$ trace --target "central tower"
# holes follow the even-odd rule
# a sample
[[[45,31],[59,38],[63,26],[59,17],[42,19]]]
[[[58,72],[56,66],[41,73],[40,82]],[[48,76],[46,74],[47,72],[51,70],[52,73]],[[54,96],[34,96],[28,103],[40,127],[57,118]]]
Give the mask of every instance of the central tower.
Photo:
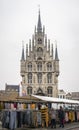
[[[28,44],[26,44],[26,55],[25,57],[24,46],[22,48],[22,54],[21,61],[20,72],[22,79],[22,90],[23,94],[29,95],[32,94],[43,95],[55,97],[58,97],[58,85],[59,67],[59,61],[57,49],[57,45],[56,44],[55,51],[55,55],[53,51],[53,46],[52,42],[50,45],[50,40],[47,39],[47,35],[45,33],[45,28],[44,26],[42,27],[40,12],[40,10],[39,9],[38,20],[37,26],[35,26],[35,30],[33,35],[32,36],[32,40],[30,39]]]

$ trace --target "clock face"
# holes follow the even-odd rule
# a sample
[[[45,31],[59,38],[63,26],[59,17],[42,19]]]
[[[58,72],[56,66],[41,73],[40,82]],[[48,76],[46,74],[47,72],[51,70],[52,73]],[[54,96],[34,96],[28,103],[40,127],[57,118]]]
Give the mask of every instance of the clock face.
[[[42,39],[39,38],[38,40],[38,44],[42,44]]]

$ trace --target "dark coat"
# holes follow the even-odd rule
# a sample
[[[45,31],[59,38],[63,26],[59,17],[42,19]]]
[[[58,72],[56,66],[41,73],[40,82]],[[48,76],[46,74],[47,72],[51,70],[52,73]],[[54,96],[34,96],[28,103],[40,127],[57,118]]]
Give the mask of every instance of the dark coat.
[[[63,110],[60,109],[58,113],[59,120],[60,119],[64,119],[65,118],[65,114]]]

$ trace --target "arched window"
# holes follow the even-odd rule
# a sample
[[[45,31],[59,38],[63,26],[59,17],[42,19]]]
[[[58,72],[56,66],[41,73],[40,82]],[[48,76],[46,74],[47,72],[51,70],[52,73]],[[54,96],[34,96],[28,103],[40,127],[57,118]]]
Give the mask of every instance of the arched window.
[[[42,71],[42,63],[40,61],[37,65],[37,69],[38,71]]]
[[[47,81],[48,83],[52,83],[52,74],[50,73],[48,73],[47,77]]]
[[[50,63],[47,63],[47,71],[52,71],[52,63],[48,62]]]
[[[32,87],[27,87],[27,94],[30,94],[28,95],[32,94]]]
[[[28,83],[32,83],[32,73],[29,73],[28,76]]]
[[[40,46],[37,50],[37,54],[38,56],[42,56],[43,54],[43,50]]]
[[[47,93],[48,95],[53,93],[51,92],[53,91],[51,86],[50,85],[47,89]]]
[[[42,83],[42,74],[40,73],[38,73],[38,83]]]
[[[28,63],[28,71],[31,72],[32,70],[32,63]]]

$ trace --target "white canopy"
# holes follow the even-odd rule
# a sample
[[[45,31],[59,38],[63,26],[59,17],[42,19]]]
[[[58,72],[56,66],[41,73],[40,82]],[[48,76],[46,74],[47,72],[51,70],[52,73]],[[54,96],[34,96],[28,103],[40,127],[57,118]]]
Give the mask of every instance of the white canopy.
[[[53,103],[57,103],[70,104],[79,104],[79,101],[75,100],[63,99],[51,97],[44,96],[32,95],[33,96],[43,101],[45,101]]]

